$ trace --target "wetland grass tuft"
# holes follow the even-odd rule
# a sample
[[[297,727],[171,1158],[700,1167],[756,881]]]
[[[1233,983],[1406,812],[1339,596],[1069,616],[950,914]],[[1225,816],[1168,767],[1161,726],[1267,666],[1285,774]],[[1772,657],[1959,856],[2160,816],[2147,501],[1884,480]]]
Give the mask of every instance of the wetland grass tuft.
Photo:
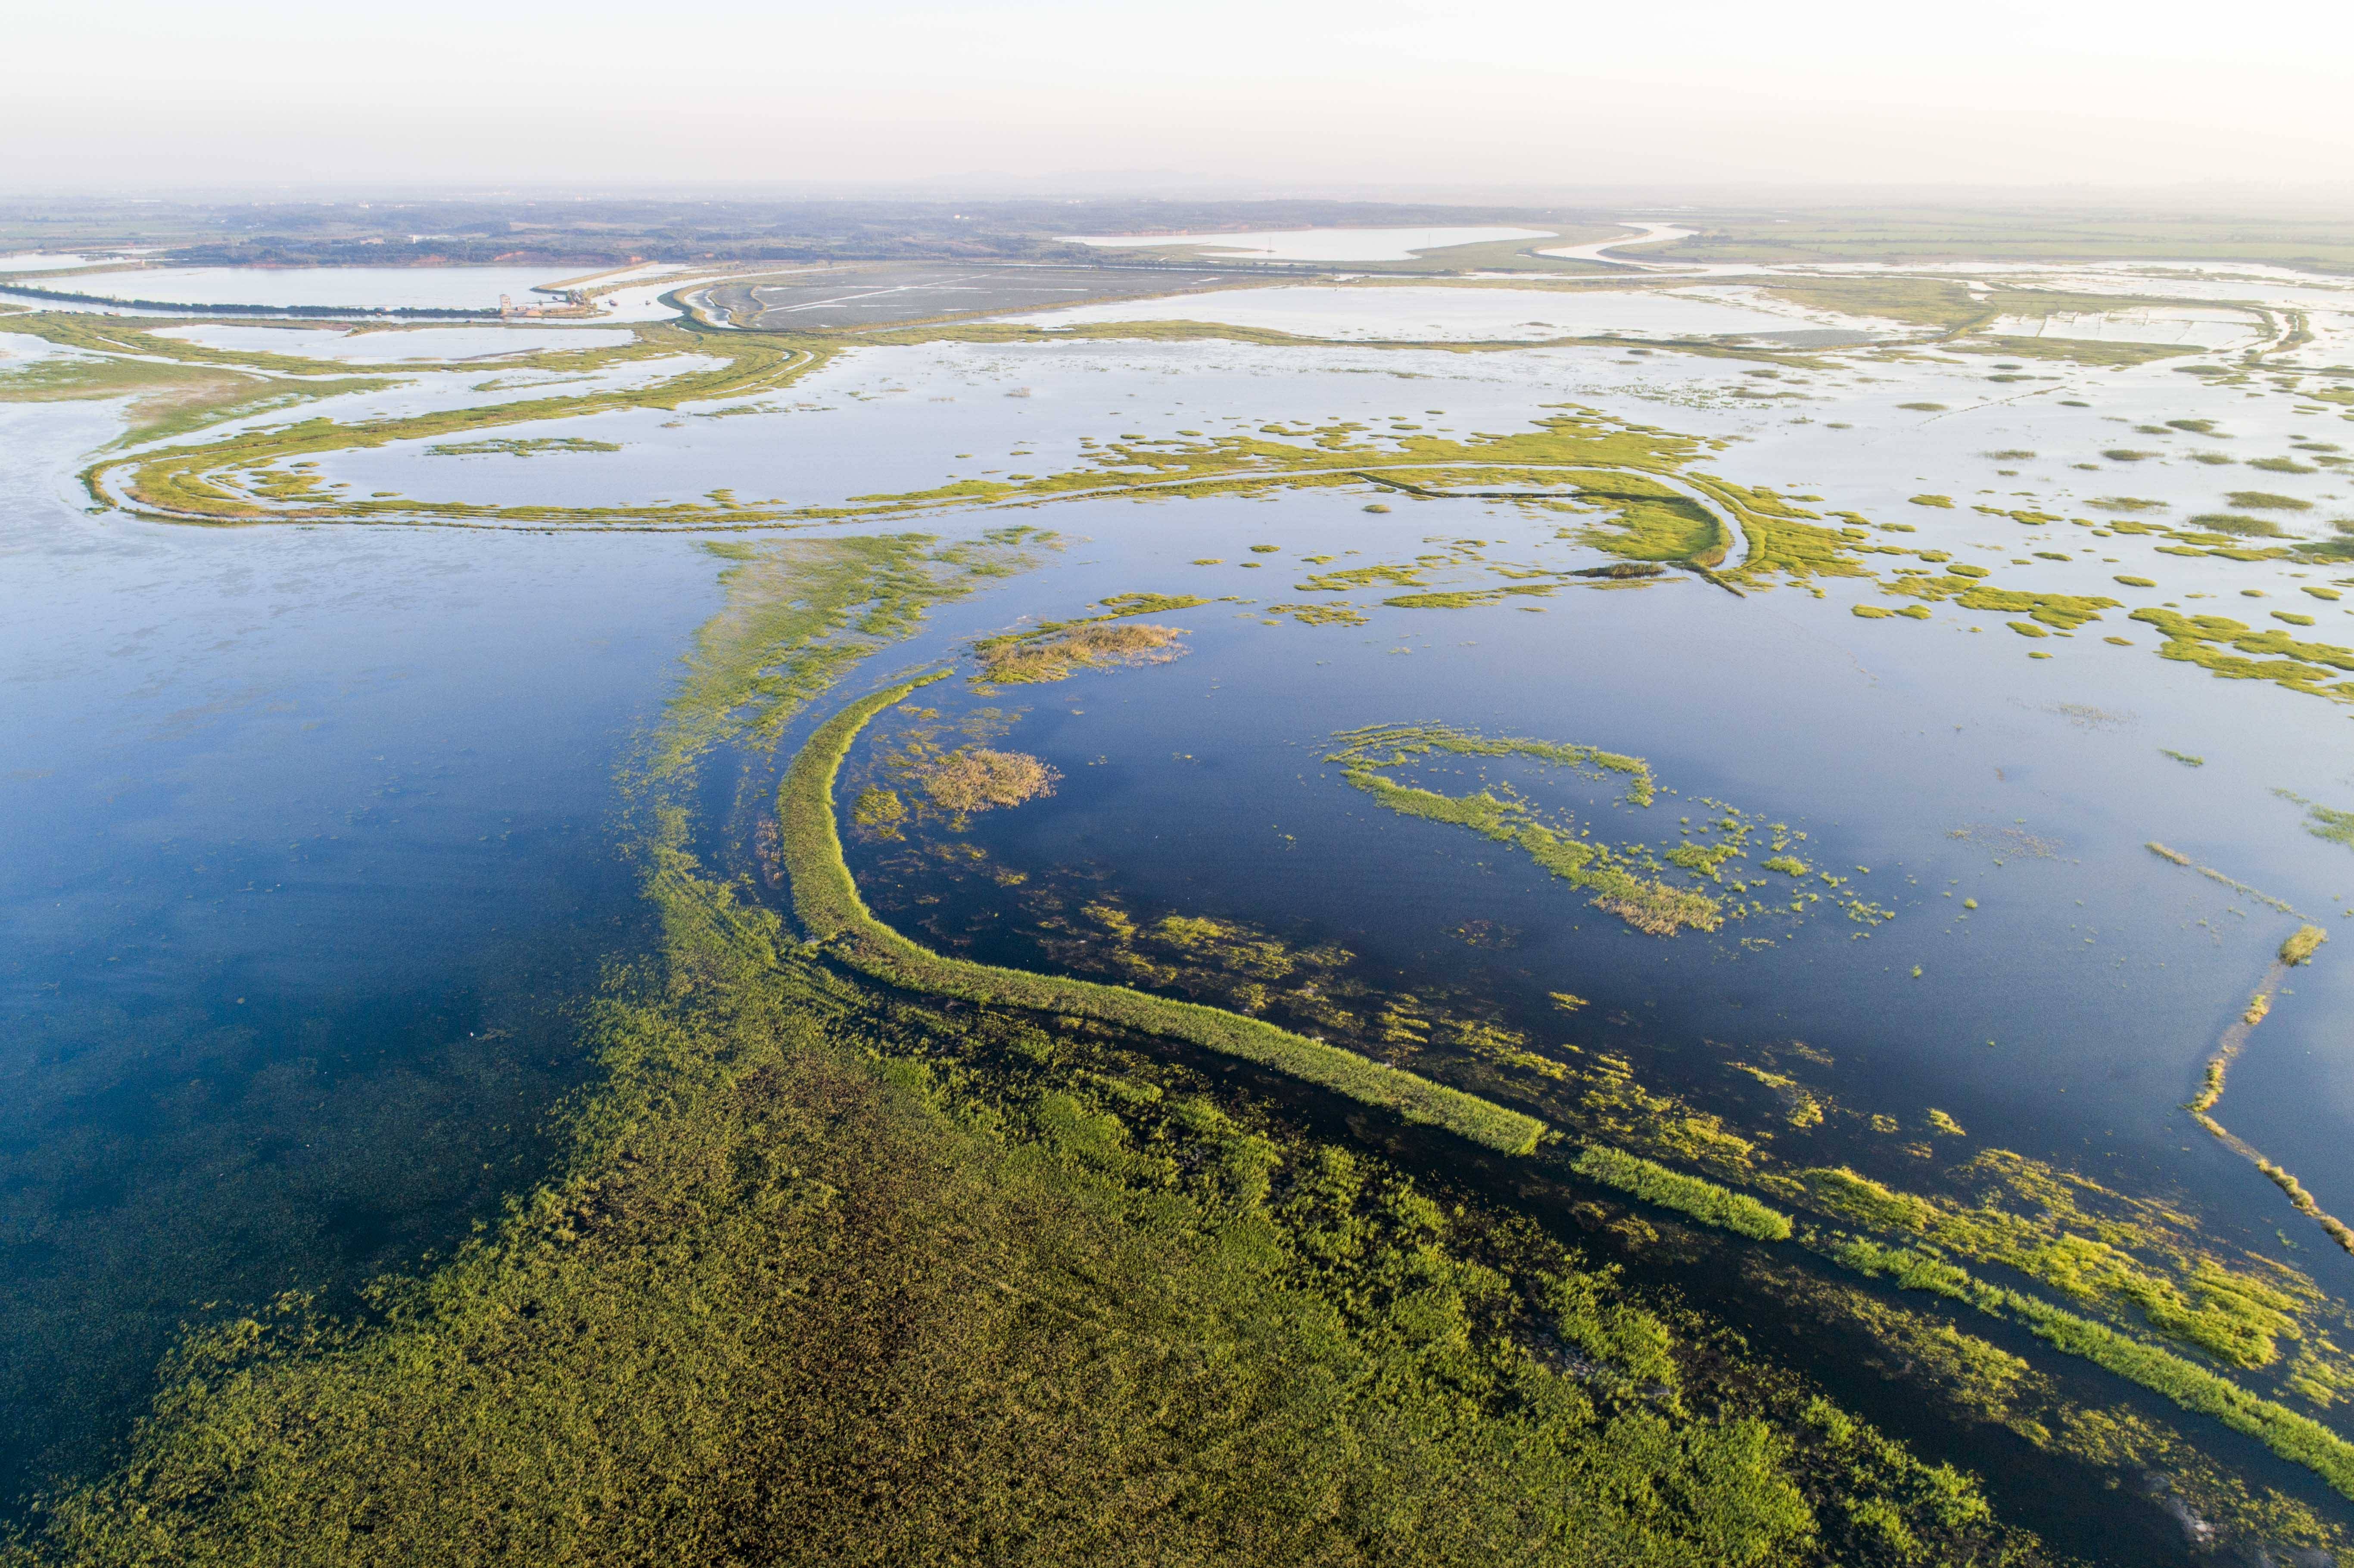
[[[981,667],[978,680],[994,685],[1053,683],[1085,671],[1167,662],[1185,654],[1182,629],[1150,624],[1087,624],[981,641],[974,647]]]
[[[501,455],[531,456],[559,453],[615,452],[624,450],[620,443],[584,438],[498,438],[472,441],[430,444],[424,449],[427,455],[446,456]]]
[[[1288,615],[1301,624],[1314,626],[1329,625],[1361,626],[1368,623],[1368,617],[1346,604],[1275,604],[1267,607],[1271,614]]]
[[[1052,794],[1060,774],[1034,756],[981,747],[965,747],[928,759],[919,773],[931,800],[950,812],[968,814],[1019,805],[1033,799]],[[865,796],[862,795],[857,820],[864,821]]]

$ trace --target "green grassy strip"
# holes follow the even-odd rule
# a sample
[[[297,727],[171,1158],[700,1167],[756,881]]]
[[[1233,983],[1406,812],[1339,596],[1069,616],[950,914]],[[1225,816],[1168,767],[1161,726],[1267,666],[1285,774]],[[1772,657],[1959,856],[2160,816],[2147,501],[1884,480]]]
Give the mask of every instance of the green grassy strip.
[[[845,707],[813,734],[787,774],[779,799],[784,861],[790,876],[795,913],[811,934],[855,968],[912,991],[1093,1019],[1176,1039],[1257,1063],[1512,1155],[1531,1152],[1546,1127],[1541,1120],[1330,1044],[1216,1008],[1159,998],[1122,987],[994,967],[942,956],[914,943],[875,917],[864,904],[846,863],[834,818],[832,785],[850,747],[875,715],[949,673],[943,670],[867,696]]]
[[[1840,1245],[1832,1255],[1840,1262],[1869,1275],[1892,1278],[1902,1288],[1926,1290],[2016,1321],[2059,1350],[2086,1360],[2262,1443],[2276,1455],[2312,1471],[2342,1495],[2354,1499],[2354,1446],[2316,1421],[2257,1395],[2190,1361],[2026,1295],[1980,1282],[1960,1268],[1913,1251],[1856,1239]]]
[[[1651,1203],[1678,1211],[1710,1224],[1763,1240],[1778,1241],[1789,1238],[1793,1226],[1787,1216],[1755,1200],[1701,1178],[1691,1176],[1612,1148],[1592,1144],[1573,1163],[1573,1169],[1590,1179],[1629,1192]]]

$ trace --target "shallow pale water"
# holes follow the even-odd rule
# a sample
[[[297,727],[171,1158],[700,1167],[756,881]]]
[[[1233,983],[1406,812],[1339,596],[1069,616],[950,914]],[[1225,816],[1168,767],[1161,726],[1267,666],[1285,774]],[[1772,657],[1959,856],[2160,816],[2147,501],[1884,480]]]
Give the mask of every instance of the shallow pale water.
[[[573,275],[567,269],[536,270],[508,267],[454,266],[451,267],[193,268],[144,268],[77,277],[69,285],[72,292],[175,303],[349,307],[370,309],[440,308],[495,311],[504,293],[521,304],[551,302],[548,296],[531,294],[532,288]]]
[[[1777,333],[1819,325],[1821,319],[1793,310],[1776,313],[1743,304],[1669,293],[1575,290],[1452,289],[1384,285],[1377,289],[1294,286],[1229,293],[1094,305],[1017,319],[1054,324],[1129,321],[1207,320],[1312,337],[1523,340],[1619,333],[1639,337],[1702,336]]]
[[[357,364],[381,364],[419,360],[475,359],[620,345],[632,339],[623,329],[569,328],[530,325],[437,328],[365,332],[209,323],[163,330],[162,334],[212,347]]]
[[[1067,242],[1113,249],[1136,248],[1195,247],[1209,254],[1233,252],[1261,260],[1351,262],[1411,260],[1416,254],[1448,247],[1501,240],[1545,238],[1547,231],[1498,227],[1427,227],[1388,228],[1332,228],[1225,233],[1065,237]]]

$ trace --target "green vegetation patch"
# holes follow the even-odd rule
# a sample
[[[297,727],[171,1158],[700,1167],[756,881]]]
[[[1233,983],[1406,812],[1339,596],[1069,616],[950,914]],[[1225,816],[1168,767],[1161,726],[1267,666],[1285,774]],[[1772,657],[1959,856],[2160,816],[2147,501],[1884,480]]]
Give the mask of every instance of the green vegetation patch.
[[[1712,817],[1699,825],[1682,825],[1679,841],[1660,847],[1601,841],[1563,813],[1543,811],[1507,784],[1490,784],[1469,794],[1447,794],[1388,776],[1398,769],[1429,765],[1440,758],[1523,758],[1600,779],[1615,773],[1627,779],[1623,800],[1640,809],[1655,803],[1657,786],[1643,760],[1584,746],[1511,736],[1489,736],[1447,726],[1378,726],[1338,734],[1327,761],[1342,767],[1345,781],[1397,814],[1458,826],[1518,849],[1546,873],[1590,894],[1593,905],[1642,932],[1666,938],[1689,927],[1713,932],[1727,919],[1766,916],[1769,906],[1750,896],[1766,884],[1742,875],[1753,841],[1765,836],[1778,856],[1790,843],[1790,831],[1783,824],[1767,825],[1721,802],[1708,802]],[[1855,892],[1850,878],[1822,875],[1820,887],[1797,890],[1773,910],[1781,918],[1826,903],[1859,924],[1877,925],[1893,915]],[[1681,875],[1704,880],[1707,890],[1675,880]]]
[[[1027,754],[974,747],[959,748],[926,759],[919,775],[930,800],[945,810],[961,815],[1015,806],[1053,792],[1060,774],[1039,759]],[[863,809],[857,820],[865,821]]]
[[[1934,576],[1920,571],[1903,573],[1882,583],[1881,591],[1931,601],[1950,601],[1965,609],[2004,614],[2024,614],[2040,625],[2027,635],[2042,635],[2045,627],[2069,631],[2101,618],[2101,610],[2122,607],[2122,602],[2102,596],[2084,596],[2000,588],[1982,581],[1983,570],[1974,575],[1966,568],[1949,567],[1943,575]]]
[[[1288,616],[1301,624],[1315,626],[1328,625],[1360,626],[1366,624],[1368,618],[1356,609],[1344,604],[1275,604],[1268,607],[1270,613]]]
[[[2051,336],[2025,337],[2000,335],[1969,339],[1938,345],[1955,352],[2006,355],[2105,366],[2128,366],[2201,352],[2194,346],[2158,344],[2099,339]]]
[[[1517,584],[1500,588],[1483,589],[1439,590],[1385,598],[1381,602],[1386,607],[1422,609],[1466,609],[1498,603],[1513,597],[1547,597],[1559,590],[1560,584]]]
[[[1682,495],[1630,494],[1581,485],[1580,497],[1614,509],[1610,523],[1589,524],[1580,532],[1585,542],[1632,561],[1675,561],[1710,567],[1721,565],[1735,542],[1714,512]]]
[[[489,455],[531,456],[558,453],[614,452],[623,450],[620,443],[581,438],[498,438],[470,441],[429,444],[425,450],[429,456],[468,456]]]
[[[2354,683],[2334,679],[2338,673],[2354,672],[2354,651],[2329,644],[2297,641],[2284,630],[2253,630],[2244,624],[2222,616],[2187,616],[2170,609],[2147,608],[2130,611],[2129,619],[2155,626],[2167,639],[2159,647],[2160,656],[2202,666],[2220,678],[2269,680],[2293,690],[2344,701],[2354,700]]]
[[[2306,800],[2286,791],[2276,791],[2296,803],[2307,808],[2306,831],[2315,837],[2349,848],[2354,848],[2354,811],[2340,810]]]
[[[1951,495],[1923,493],[1909,498],[1912,504],[1933,508],[1952,509],[1956,504]]]
[[[1706,1180],[1676,1171],[1650,1160],[1596,1144],[1583,1150],[1571,1167],[1590,1179],[1629,1192],[1651,1203],[1674,1210],[1717,1227],[1766,1241],[1786,1241],[1793,1232],[1790,1218],[1758,1201]]]
[[[1593,894],[1594,904],[1649,935],[1670,936],[1688,927],[1714,931],[1722,922],[1722,906],[1710,896],[1638,874],[1626,854],[1541,821],[1525,800],[1487,790],[1457,798],[1396,782],[1376,770],[1435,752],[1489,757],[1522,756],[1589,772],[1612,771],[1629,777],[1627,799],[1643,806],[1651,803],[1654,788],[1648,766],[1638,759],[1588,747],[1514,737],[1490,737],[1445,726],[1375,726],[1336,736],[1343,745],[1325,760],[1342,766],[1347,781],[1394,812],[1472,829],[1488,838],[1514,844],[1549,874]]]
[[[1907,277],[1851,277],[1826,276],[1774,281],[1757,291],[1807,308],[1958,332],[1993,319],[1988,310],[1957,281]]]
[[[1047,621],[1025,631],[977,640],[973,650],[981,668],[978,680],[998,685],[1056,683],[1083,671],[1167,662],[1185,654],[1182,629],[1161,626],[1116,624],[1133,617],[1198,607],[1209,601],[1195,596],[1128,593],[1100,600],[1101,614],[1064,621]]]

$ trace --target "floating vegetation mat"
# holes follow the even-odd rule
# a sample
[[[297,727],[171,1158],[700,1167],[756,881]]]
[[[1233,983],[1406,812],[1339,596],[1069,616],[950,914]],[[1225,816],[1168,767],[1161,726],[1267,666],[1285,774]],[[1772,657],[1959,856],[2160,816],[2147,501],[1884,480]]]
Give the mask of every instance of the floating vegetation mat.
[[[1426,768],[1437,758],[1524,758],[1596,779],[1623,779],[1622,801],[1639,810],[1654,804],[1657,788],[1647,762],[1592,747],[1516,737],[1492,737],[1443,725],[1375,726],[1336,734],[1338,747],[1324,759],[1342,768],[1345,781],[1398,814],[1468,828],[1490,840],[1512,844],[1546,873],[1590,894],[1592,905],[1648,934],[1669,937],[1689,928],[1712,933],[1729,920],[1766,914],[1800,915],[1825,902],[1867,927],[1893,918],[1893,914],[1853,891],[1852,877],[1819,871],[1789,851],[1804,835],[1712,800],[1698,801],[1712,814],[1665,846],[1600,842],[1562,812],[1543,810],[1507,783],[1489,781],[1473,794],[1451,795],[1391,777],[1402,769]],[[1756,870],[1775,875],[1744,876],[1752,849],[1765,850]],[[1770,889],[1775,902],[1749,895]]]

